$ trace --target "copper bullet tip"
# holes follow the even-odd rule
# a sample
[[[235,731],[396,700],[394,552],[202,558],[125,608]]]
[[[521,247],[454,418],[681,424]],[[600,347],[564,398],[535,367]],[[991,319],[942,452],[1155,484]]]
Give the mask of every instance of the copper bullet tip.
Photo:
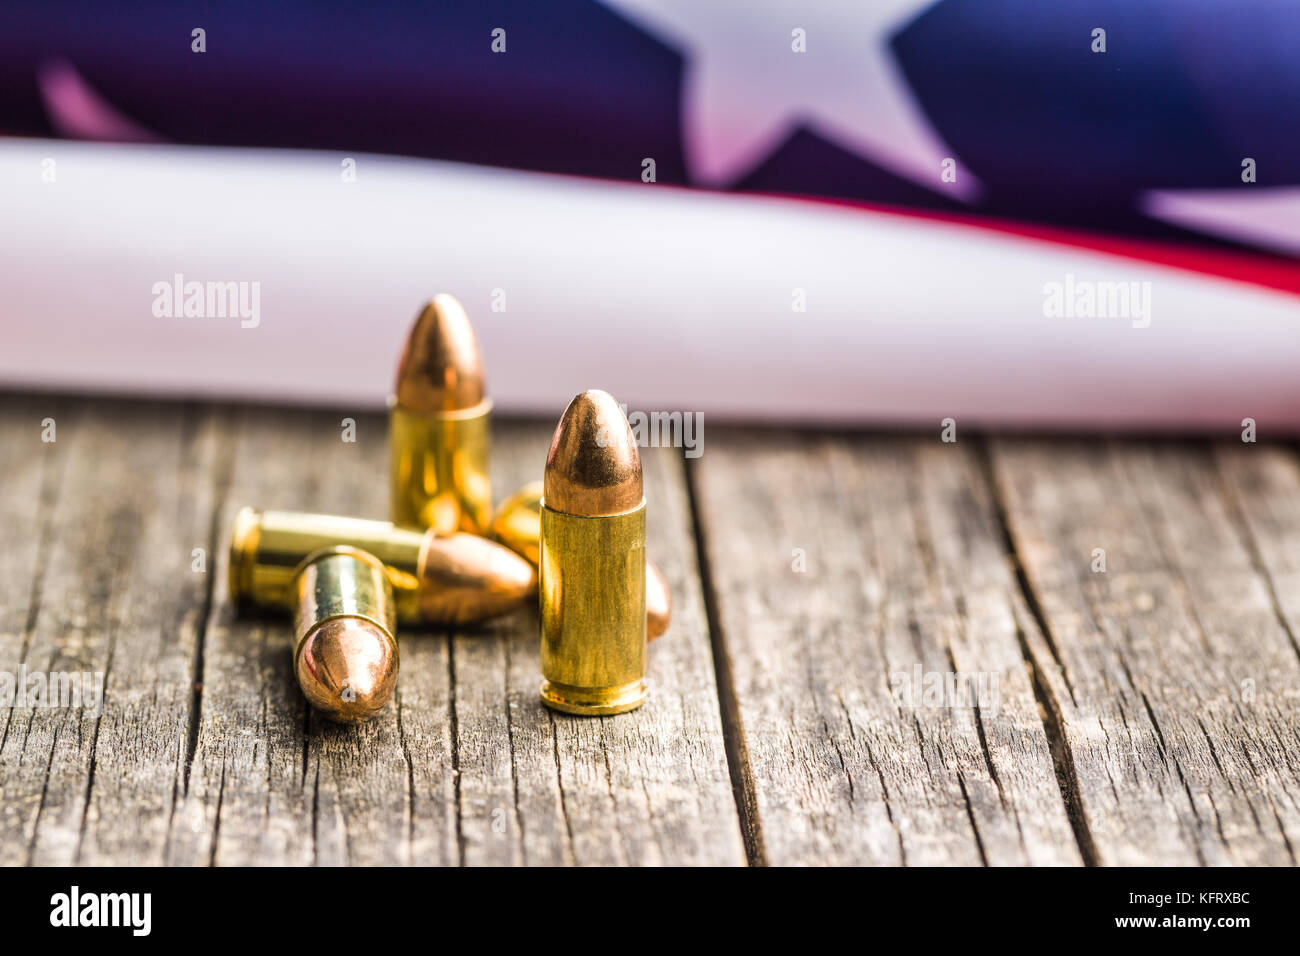
[[[481,353],[469,319],[460,303],[451,295],[439,294],[426,304],[416,319],[406,342],[398,367],[395,389],[395,403],[408,411],[428,414],[463,411],[476,407],[485,400],[486,393]]]
[[[359,617],[339,617],[326,620],[305,636],[298,650],[295,669],[300,686],[311,705],[333,720],[348,723],[367,720],[383,709],[395,688],[398,670],[397,661],[391,639],[377,624]]]
[[[499,544],[468,533],[456,533],[448,536],[427,535],[420,561],[420,608],[426,619],[453,624],[470,623],[512,612],[536,599],[537,577],[533,566],[520,556]]]
[[[671,592],[661,570],[653,562],[646,560],[646,578],[647,640],[652,641],[661,636],[668,628],[671,619],[672,605]]]
[[[639,507],[644,499],[642,469],[637,447],[625,414],[610,394],[594,389],[579,394],[572,400],[559,421],[548,452],[544,474],[544,504],[552,510],[579,516],[604,516],[624,513]]]

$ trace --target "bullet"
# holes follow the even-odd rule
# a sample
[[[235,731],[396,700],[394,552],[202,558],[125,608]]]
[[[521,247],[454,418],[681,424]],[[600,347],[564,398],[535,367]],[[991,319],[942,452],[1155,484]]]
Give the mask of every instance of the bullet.
[[[543,486],[542,481],[535,481],[527,484],[503,501],[494,514],[491,530],[494,538],[536,567],[540,559],[540,527]]]
[[[491,518],[491,495],[488,466],[490,447],[490,400],[486,395],[481,354],[470,322],[460,303],[450,295],[440,294],[427,303],[415,320],[399,363],[394,391],[390,401],[391,517],[394,523],[419,529],[432,528],[443,534],[458,532],[487,535]]]
[[[344,724],[369,720],[385,707],[395,687],[399,666],[393,593],[384,565],[373,555],[352,547],[334,547],[314,552],[303,561],[294,579],[295,596],[294,625],[295,642],[294,671],[301,688],[310,704],[330,719]]]
[[[672,607],[671,593],[668,583],[661,570],[647,558],[646,563],[646,624],[648,641],[656,640],[666,632],[670,623]]]
[[[483,538],[462,533],[440,536],[431,530],[422,532],[381,521],[286,511],[260,511],[242,507],[236,516],[230,544],[229,587],[231,598],[240,605],[289,610],[294,606],[294,577],[303,559],[320,549],[340,545],[361,549],[375,556],[384,565],[393,593],[397,621],[406,625],[464,625],[509,613],[527,604],[537,584],[533,566],[507,548]]]
[[[501,543],[526,559],[536,568],[539,562],[540,517],[543,493],[543,482],[538,481],[528,483],[508,498],[497,508],[492,525],[493,536]],[[647,640],[653,641],[666,632],[670,623],[672,610],[671,593],[666,580],[659,568],[647,558],[646,573]]]
[[[636,445],[624,414],[609,393],[592,389],[575,397],[558,423],[546,460],[539,537],[539,601],[541,624],[542,703],[554,709],[580,715],[618,714],[639,707],[646,698],[646,630],[645,505],[641,465]]]

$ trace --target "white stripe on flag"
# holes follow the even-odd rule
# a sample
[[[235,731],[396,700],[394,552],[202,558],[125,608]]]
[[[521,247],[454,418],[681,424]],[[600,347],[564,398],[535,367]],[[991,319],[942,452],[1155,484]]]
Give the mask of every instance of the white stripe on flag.
[[[737,417],[918,424],[933,428],[945,416],[972,423],[1081,427],[1207,427],[1230,430],[1252,416],[1264,432],[1300,428],[1300,308],[1292,295],[1117,257],[968,227],[797,201],[694,192],[635,181],[619,184],[359,154],[356,183],[341,181],[342,154],[12,140],[0,147],[0,321],[0,380],[12,385],[225,397],[379,408],[386,398],[401,341],[421,302],[439,290],[460,296],[477,326],[498,408],[556,414],[575,391],[606,387],[634,408],[695,410]],[[235,319],[155,317],[153,288],[179,274],[187,281],[260,284],[260,317],[255,329]],[[1068,283],[1150,283],[1150,318],[1048,316],[1048,289]],[[42,182],[43,160],[54,160],[55,181]]]

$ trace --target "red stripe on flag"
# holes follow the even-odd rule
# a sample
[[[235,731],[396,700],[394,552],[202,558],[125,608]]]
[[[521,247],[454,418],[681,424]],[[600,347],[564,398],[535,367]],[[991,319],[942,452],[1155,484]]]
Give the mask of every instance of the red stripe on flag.
[[[763,193],[778,199],[859,209],[881,214],[966,226],[1109,254],[1272,289],[1300,296],[1300,261],[1269,253],[1207,247],[1177,242],[1124,237],[976,215],[894,207],[849,200],[778,193]]]

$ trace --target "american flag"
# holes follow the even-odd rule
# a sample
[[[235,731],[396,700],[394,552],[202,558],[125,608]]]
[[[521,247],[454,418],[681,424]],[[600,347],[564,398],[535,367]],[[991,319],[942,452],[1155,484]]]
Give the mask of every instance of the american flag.
[[[948,227],[954,242],[976,248],[1006,236],[1044,248],[1101,253],[1124,275],[1148,266],[1222,284],[1226,300],[1268,290],[1265,326],[1286,337],[1275,317],[1298,305],[1300,237],[1300,8],[1288,0],[1092,0],[904,0],[776,2],[753,0],[560,0],[550,3],[495,1],[454,5],[407,3],[140,3],[125,11],[54,2],[6,10],[0,37],[0,131],[18,136],[392,154],[581,177],[832,205],[873,231],[910,219]],[[861,393],[865,416],[898,414],[871,394]],[[1271,408],[1294,404],[1295,391],[1270,395]],[[1070,278],[1049,269],[1044,281]]]

